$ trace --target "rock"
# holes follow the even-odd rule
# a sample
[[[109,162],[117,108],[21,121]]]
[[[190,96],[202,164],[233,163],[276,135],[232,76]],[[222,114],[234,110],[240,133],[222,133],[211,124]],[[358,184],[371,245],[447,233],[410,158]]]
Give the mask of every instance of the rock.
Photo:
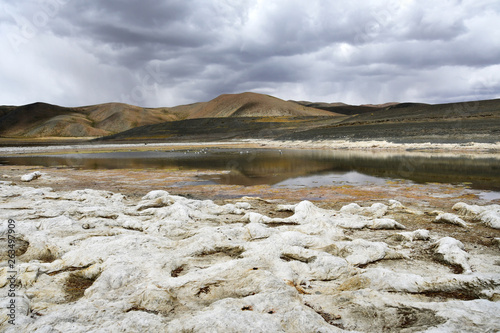
[[[464,216],[480,222],[492,228],[496,229],[500,229],[500,205],[495,205],[497,204],[487,206],[469,205],[462,202],[459,202],[452,207],[453,210],[457,210],[460,214]]]
[[[427,211],[426,210],[425,215],[432,216],[437,216],[445,213],[445,212],[438,210],[434,210],[432,211]]]
[[[500,250],[500,238],[494,238],[493,243],[494,244],[496,244],[499,248]]]
[[[252,207],[250,203],[246,202],[236,202],[235,205],[236,208],[239,209],[251,209]]]
[[[348,229],[362,229],[366,227],[373,229],[405,229],[403,225],[392,219],[386,218],[375,218],[385,214],[387,210],[387,206],[382,204],[374,204],[370,207],[364,208],[354,203],[343,207],[338,211],[319,208],[309,201],[303,201],[295,205],[279,205],[277,210],[284,211],[294,211],[293,215],[286,218],[270,218],[259,213],[251,212],[246,214],[242,220],[254,223],[275,224],[300,225],[314,223],[320,223],[326,225]]]
[[[468,253],[464,251],[464,246],[462,242],[451,237],[443,237],[434,243],[433,247],[435,255],[438,260],[454,266],[459,266],[464,274],[471,274],[472,272],[471,268],[468,262],[469,257]]]
[[[367,226],[371,229],[405,229],[405,226],[392,219],[386,218],[378,218],[380,219],[375,219],[371,221],[371,223]]]
[[[430,239],[429,232],[428,230],[423,229],[419,229],[412,232],[404,232],[393,235],[390,237],[397,241],[405,241],[412,242],[418,240],[426,241]]]
[[[38,171],[37,171],[21,176],[21,181],[25,182],[29,182],[38,178],[41,177],[42,174]]]
[[[442,214],[437,215],[433,222],[436,223],[446,223],[456,225],[463,227],[467,227],[468,225],[467,223],[458,216],[454,214],[448,213],[440,213]]]
[[[401,209],[405,208],[403,204],[401,202],[392,199],[388,201],[390,210],[391,209]]]
[[[362,207],[355,203],[352,203],[344,206],[340,209],[340,213],[354,214],[363,215],[369,217],[375,218],[379,218],[385,215],[388,210],[388,206],[381,203],[375,203],[369,207]],[[398,204],[393,203],[394,207],[398,207]]]
[[[337,242],[323,249],[327,252],[335,256],[340,256],[346,259],[346,261],[353,265],[362,265],[381,260],[387,257],[388,259],[403,258],[403,255],[398,255],[397,252],[389,248],[388,244],[381,242],[373,242],[360,239],[356,239],[349,242]]]

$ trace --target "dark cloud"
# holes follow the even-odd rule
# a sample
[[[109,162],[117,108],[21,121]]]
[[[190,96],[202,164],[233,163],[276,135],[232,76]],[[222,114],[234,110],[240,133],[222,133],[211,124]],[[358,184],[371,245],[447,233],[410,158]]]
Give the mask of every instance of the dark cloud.
[[[222,93],[252,91],[273,94],[280,98],[346,102],[355,104],[406,101],[439,102],[500,97],[500,4],[496,1],[444,1],[440,2],[404,0],[335,2],[320,0],[303,1],[295,0],[247,1],[241,0],[143,1],[121,0],[94,1],[78,0],[44,0],[25,3],[0,0],[0,36],[2,44],[9,46],[0,63],[0,104],[22,104],[39,100],[66,105],[90,104],[116,100],[146,106],[173,105],[211,99]]]

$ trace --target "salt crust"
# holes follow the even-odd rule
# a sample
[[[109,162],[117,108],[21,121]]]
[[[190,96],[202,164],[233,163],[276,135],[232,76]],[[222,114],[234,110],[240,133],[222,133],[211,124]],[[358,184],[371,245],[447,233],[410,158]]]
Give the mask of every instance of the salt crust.
[[[38,171],[37,171],[21,176],[21,181],[25,182],[29,182],[38,178],[41,177],[42,174]]]
[[[496,204],[484,206],[473,205],[469,205],[463,202],[459,202],[452,207],[452,209],[458,211],[459,214],[471,219],[474,221],[480,222],[492,228],[496,229],[500,229],[500,205],[496,205]]]
[[[450,237],[434,238],[425,230],[390,232],[405,227],[390,216],[405,207],[392,199],[389,205],[378,203],[366,208],[352,203],[337,211],[320,208],[308,201],[276,208],[294,213],[288,218],[272,218],[252,209],[252,199],[220,206],[209,200],[192,200],[163,191],[152,191],[135,203],[119,193],[91,190],[56,192],[49,188],[37,188],[0,184],[0,207],[4,219],[0,227],[0,237],[4,245],[8,228],[6,218],[15,219],[18,245],[26,247],[17,256],[16,327],[7,323],[7,263],[4,257],[0,271],[1,300],[0,330],[7,332],[220,332],[337,332],[345,330],[380,331],[386,327],[433,331],[493,331],[500,328],[499,314],[500,276],[498,271],[476,271],[469,263],[470,256],[459,241]],[[412,248],[427,242],[441,261],[462,267],[465,274],[452,274],[445,265],[436,275],[407,273],[394,269],[364,266],[386,260],[403,263],[412,261]],[[386,228],[391,242],[346,237],[345,229],[370,234]],[[474,300],[443,300],[428,295],[466,293]],[[458,209],[474,218],[481,215],[482,208],[459,205]],[[79,293],[74,281],[84,284]]]
[[[468,225],[465,221],[458,216],[454,214],[448,213],[441,213],[435,218],[434,222],[437,223],[447,223],[457,225],[463,227],[467,227]]]

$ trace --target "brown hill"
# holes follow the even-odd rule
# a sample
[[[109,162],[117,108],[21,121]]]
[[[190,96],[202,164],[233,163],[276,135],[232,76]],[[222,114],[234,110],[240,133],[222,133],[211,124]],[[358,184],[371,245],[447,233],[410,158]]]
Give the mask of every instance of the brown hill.
[[[71,137],[100,136],[114,134],[134,127],[180,119],[175,115],[171,114],[167,108],[145,108],[119,103],[111,103],[81,107],[69,108],[43,103],[35,103],[17,107],[5,106],[0,108],[0,135],[14,137]]]
[[[134,128],[114,135],[101,138],[100,141],[130,142],[139,141],[201,141],[256,138],[287,140],[382,140],[393,142],[430,142],[453,143],[486,142],[498,142],[500,135],[500,99],[444,104],[401,103],[387,106],[361,106],[352,108],[365,108],[371,111],[335,117],[330,116],[268,117],[241,117],[236,116],[189,119]],[[193,106],[207,109],[207,105],[200,104]],[[340,109],[348,107],[340,105]]]
[[[238,94],[224,94],[208,102],[195,105],[189,114],[188,119],[203,118],[240,117],[283,117],[318,116],[339,116],[339,114],[327,111],[317,109],[282,100],[268,95],[247,92]]]
[[[0,106],[0,136],[9,137],[90,137],[111,135],[140,126],[187,119],[233,117],[280,117],[315,116],[337,116],[335,113],[308,107],[285,101],[271,96],[253,93],[241,93],[243,94],[222,95],[208,102],[197,103],[169,108],[146,108],[120,103],[110,103],[80,107],[69,108],[43,103],[37,103],[21,106]]]

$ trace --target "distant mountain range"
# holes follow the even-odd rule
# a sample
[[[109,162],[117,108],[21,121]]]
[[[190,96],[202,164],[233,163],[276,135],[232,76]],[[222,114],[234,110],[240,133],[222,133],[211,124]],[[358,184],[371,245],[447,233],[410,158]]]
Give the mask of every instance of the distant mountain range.
[[[222,95],[210,101],[172,107],[154,108],[146,108],[120,103],[110,103],[79,107],[65,107],[43,103],[37,103],[21,106],[0,106],[0,136],[7,137],[99,137],[118,133],[135,127],[172,121],[188,119],[237,117],[264,117],[327,116],[340,116],[333,110],[317,108],[291,101],[285,101],[271,96],[246,92],[248,93]]]
[[[233,138],[259,137],[291,139],[331,139],[348,138],[352,139],[397,138],[405,135],[421,140],[433,135],[444,136],[462,135],[465,141],[472,135],[487,141],[495,140],[500,141],[500,100],[492,100],[445,104],[401,103],[372,104],[355,106],[342,103],[320,103],[304,101],[286,101],[267,95],[247,92],[239,94],[224,94],[210,101],[172,107],[146,108],[119,103],[112,103],[70,108],[43,103],[37,103],[21,106],[0,106],[0,138],[97,137],[107,140],[159,140],[163,139],[176,140],[213,140]]]

